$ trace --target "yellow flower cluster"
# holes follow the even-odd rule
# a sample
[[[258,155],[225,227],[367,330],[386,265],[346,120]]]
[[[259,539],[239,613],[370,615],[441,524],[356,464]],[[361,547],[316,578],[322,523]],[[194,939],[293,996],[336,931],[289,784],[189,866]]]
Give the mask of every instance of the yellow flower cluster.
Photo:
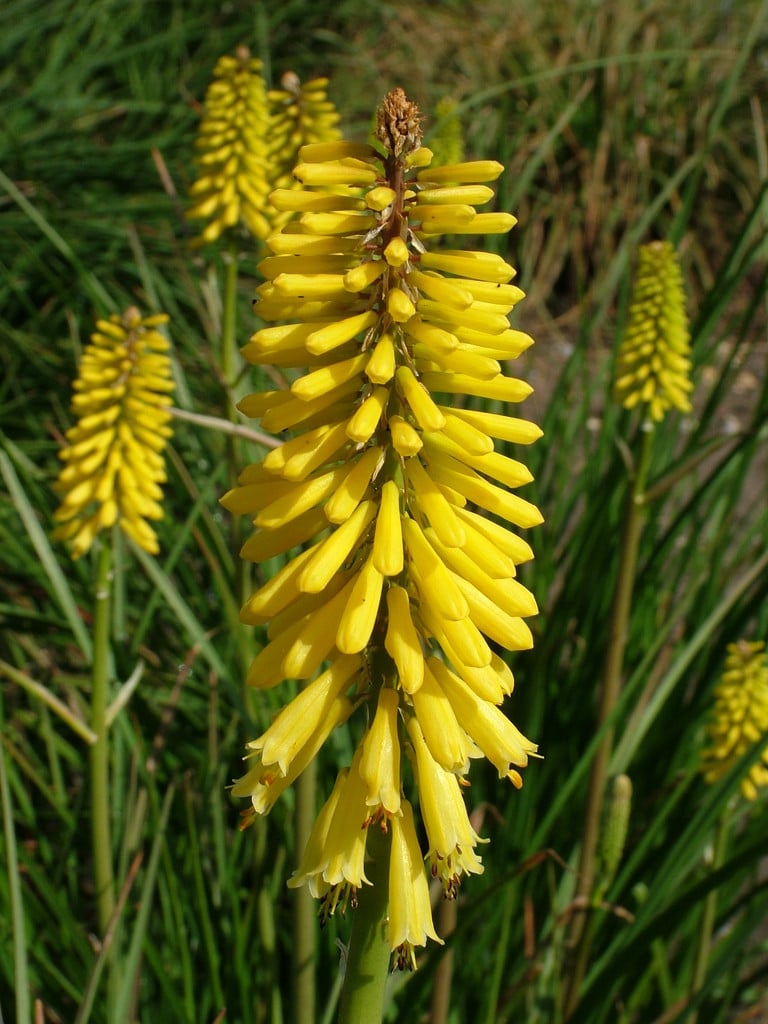
[[[281,80],[282,89],[268,92],[261,71],[261,61],[252,58],[247,47],[238,47],[235,57],[225,56],[218,61],[205,101],[205,112],[196,141],[199,176],[189,190],[194,203],[187,213],[188,218],[209,221],[197,240],[197,244],[213,243],[226,230],[241,224],[256,238],[263,240],[291,216],[270,206],[269,194],[274,187],[292,188],[296,186],[292,171],[300,148],[306,144],[340,139],[339,114],[327,96],[327,78],[318,78],[303,84],[293,72],[286,73]]]
[[[636,277],[625,333],[619,353],[615,385],[616,398],[627,410],[645,404],[652,420],[658,422],[672,406],[682,412],[689,412],[691,407],[688,395],[692,388],[689,337],[681,272],[674,248],[670,242],[654,242],[640,247]]]
[[[288,72],[281,77],[281,89],[269,91],[270,121],[268,145],[269,176],[271,184],[277,188],[290,188],[299,186],[292,174],[299,150],[306,144],[335,141],[341,138],[339,127],[340,116],[327,95],[328,78],[317,78],[302,84],[295,72]],[[276,218],[276,226],[285,221],[288,215],[284,213]]]
[[[475,399],[520,403],[532,390],[501,367],[530,346],[530,336],[510,328],[508,314],[523,293],[509,282],[515,271],[498,255],[463,249],[432,250],[438,236],[508,232],[515,222],[510,214],[476,211],[491,200],[502,165],[487,160],[435,167],[421,142],[420,115],[400,89],[391,92],[379,112],[378,133],[384,155],[371,145],[341,142],[306,145],[294,173],[303,188],[277,191],[271,201],[293,219],[269,241],[256,311],[267,323],[242,351],[250,362],[281,367],[293,380],[288,388],[247,396],[238,407],[273,432],[292,431],[294,435],[240,475],[239,484],[221,500],[230,512],[252,516],[256,529],[240,553],[253,563],[286,553],[285,566],[253,594],[241,611],[244,623],[267,625],[267,642],[250,666],[248,684],[269,689],[288,679],[305,680],[303,688],[250,747],[251,768],[235,784],[233,794],[252,799],[252,813],[265,813],[314,757],[331,732],[362,706],[367,723],[351,765],[342,770],[316,824],[291,885],[307,884],[329,914],[367,882],[364,866],[367,830],[375,822],[391,835],[389,940],[401,963],[413,963],[413,947],[436,937],[411,805],[403,794],[406,767],[415,780],[428,843],[427,863],[448,896],[454,896],[462,875],[483,870],[462,794],[471,758],[485,756],[515,785],[536,747],[515,728],[499,707],[513,689],[513,675],[492,644],[511,650],[531,648],[533,638],[524,620],[538,611],[533,596],[516,578],[516,566],[533,556],[528,544],[512,531],[542,522],[537,508],[513,492],[533,479],[524,465],[495,448],[494,439],[526,446],[542,433],[528,421],[477,409]]]
[[[63,496],[55,517],[59,524],[52,537],[70,542],[75,559],[88,551],[99,531],[117,525],[149,554],[158,552],[157,536],[146,520],[162,518],[162,492],[160,486],[166,479],[163,452],[171,432],[169,407],[173,388],[168,340],[156,329],[168,321],[166,314],[143,318],[133,306],[122,315],[97,322],[97,328],[83,354],[71,404],[79,422],[66,432],[67,444],[59,454],[64,464],[54,489]]]
[[[702,771],[707,782],[713,783],[729,772],[737,762],[758,744],[762,745],[762,754],[741,782],[741,789],[745,799],[754,800],[760,790],[768,785],[768,663],[763,642],[742,642],[729,645],[723,674],[716,688],[714,713],[708,729],[709,744],[703,756]]]
[[[205,99],[205,112],[196,141],[199,176],[189,189],[194,204],[187,212],[188,218],[208,221],[196,241],[199,245],[213,242],[227,229],[241,223],[256,238],[265,239],[272,227],[265,213],[270,186],[267,177],[266,141],[269,117],[266,89],[261,73],[261,62],[251,57],[248,48],[241,45],[234,56],[223,56],[218,61]]]

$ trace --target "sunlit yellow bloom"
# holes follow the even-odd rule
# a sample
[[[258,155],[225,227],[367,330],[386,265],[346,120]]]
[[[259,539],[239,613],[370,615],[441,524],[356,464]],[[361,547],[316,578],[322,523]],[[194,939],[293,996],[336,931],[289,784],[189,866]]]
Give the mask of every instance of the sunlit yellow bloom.
[[[715,690],[715,703],[713,715],[708,730],[708,745],[703,756],[702,771],[707,782],[713,783],[730,771],[740,759],[757,746],[762,747],[762,753],[742,780],[741,790],[746,799],[754,801],[760,789],[768,786],[768,663],[763,642],[742,642],[729,645],[723,674]]]
[[[681,271],[674,248],[670,242],[654,242],[640,247],[634,289],[623,340],[619,351],[615,384],[616,397],[628,410],[642,404],[653,421],[660,421],[668,409],[673,407],[683,412],[691,411],[689,393],[692,389],[689,336]]]
[[[434,928],[427,880],[424,871],[422,856],[414,825],[412,808],[408,801],[402,801],[402,815],[392,819],[392,841],[389,886],[389,909],[388,936],[392,949],[396,951],[396,962],[398,967],[416,968],[414,946],[425,945],[428,938],[442,943]]]
[[[165,314],[142,318],[133,306],[122,315],[97,322],[97,328],[83,354],[72,400],[72,409],[79,422],[66,433],[67,443],[59,455],[64,464],[54,489],[63,497],[54,517],[59,523],[52,537],[70,542],[74,559],[86,553],[100,531],[116,524],[144,550],[153,554],[158,551],[157,536],[147,520],[160,520],[163,514],[161,485],[166,479],[163,451],[171,433],[169,408],[173,386],[168,339],[157,329],[169,321]]]
[[[330,798],[321,811],[310,837],[299,866],[288,884],[293,888],[306,883],[313,895],[323,898],[323,917],[332,915],[339,903],[344,907],[349,899],[354,907],[358,889],[364,884],[370,884],[365,874],[364,865],[368,826],[371,816],[371,810],[368,804],[368,785],[359,772],[364,750],[359,746],[349,769],[342,769]]]
[[[196,141],[198,176],[189,191],[194,204],[186,213],[190,219],[208,221],[195,242],[202,244],[213,242],[226,230],[240,224],[256,238],[264,239],[271,229],[265,213],[269,191],[268,164],[265,140],[269,115],[266,89],[261,73],[261,62],[251,57],[248,48],[240,46],[234,56],[221,56],[215,67],[213,80],[206,93],[205,110]]]
[[[483,873],[482,862],[475,852],[476,843],[482,841],[471,826],[456,774],[445,769],[432,757],[419,720],[411,718],[408,723],[408,733],[411,740],[418,786],[420,806],[429,844],[427,859],[433,876],[439,877],[445,894],[453,899],[456,895],[462,874]]]
[[[525,420],[457,408],[456,394],[520,403],[532,390],[501,367],[531,345],[529,336],[510,327],[509,314],[523,293],[509,282],[515,271],[501,257],[479,251],[432,251],[435,234],[508,230],[514,217],[476,210],[490,202],[502,165],[488,160],[432,168],[430,151],[420,145],[420,117],[399,89],[385,99],[377,133],[386,155],[371,145],[338,141],[304,145],[295,174],[302,188],[280,191],[277,201],[291,217],[268,244],[256,310],[266,324],[243,350],[250,363],[296,369],[287,388],[245,398],[239,408],[271,429],[291,432],[221,500],[231,512],[251,515],[258,530],[241,552],[252,560],[284,554],[284,566],[249,599],[242,612],[244,622],[267,625],[267,641],[249,669],[248,684],[268,688],[287,678],[307,680],[306,688],[252,747],[261,759],[234,790],[239,796],[251,792],[255,812],[263,812],[284,780],[329,731],[324,707],[337,708],[334,724],[359,706],[369,722],[352,765],[323,811],[291,885],[307,883],[330,914],[364,882],[360,857],[368,827],[384,828],[391,837],[390,938],[401,964],[413,964],[413,947],[434,936],[423,866],[408,801],[402,799],[401,743],[412,753],[431,869],[452,896],[463,875],[482,871],[462,794],[471,759],[486,756],[514,785],[536,747],[511,724],[499,706],[515,686],[511,671],[490,643],[512,650],[527,649],[533,640],[525,620],[538,611],[533,597],[516,577],[518,565],[533,557],[529,545],[515,532],[542,522],[537,508],[515,492],[533,479],[527,468],[495,440],[526,446],[541,432]],[[268,756],[275,775],[264,792]]]
[[[399,814],[401,805],[400,786],[400,743],[398,733],[398,715],[399,703],[397,691],[383,686],[379,693],[377,708],[373,722],[361,745],[362,755],[359,768],[360,774],[368,787],[367,803],[375,815],[379,810],[389,816]]]

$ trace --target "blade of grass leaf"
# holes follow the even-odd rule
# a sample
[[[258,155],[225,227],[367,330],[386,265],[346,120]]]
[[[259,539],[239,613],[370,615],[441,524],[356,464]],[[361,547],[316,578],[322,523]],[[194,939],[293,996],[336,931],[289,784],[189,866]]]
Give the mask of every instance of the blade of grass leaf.
[[[11,929],[13,938],[13,952],[16,1020],[21,1024],[31,1021],[31,995],[29,979],[25,917],[16,844],[16,837],[11,798],[6,772],[6,756],[4,745],[0,744],[0,793],[6,854],[6,863],[10,896]]]
[[[107,963],[114,936],[125,906],[126,901],[144,856],[139,851],[134,858],[124,883],[119,893],[111,920],[102,942],[101,948],[92,969],[74,1024],[85,1024],[89,1021],[99,983],[104,969]],[[127,1017],[116,1016],[115,1020],[127,1020]],[[148,904],[142,903],[142,910]]]
[[[160,858],[165,841],[166,830],[171,807],[175,794],[175,782],[171,782],[168,787],[154,831],[154,837],[145,875],[142,881],[141,897],[138,914],[134,923],[128,952],[121,966],[121,986],[116,998],[116,1021],[130,1020],[128,1011],[137,982],[142,946],[144,942],[153,908],[153,895]]]
[[[190,608],[181,596],[171,580],[152,556],[146,553],[131,541],[130,547],[133,553],[150,579],[155,585],[186,631],[189,641],[198,646],[205,659],[219,676],[230,680],[230,672],[213,647],[208,636]]]
[[[768,552],[767,550],[728,592],[705,620],[688,643],[679,654],[672,668],[664,677],[646,705],[642,707],[640,715],[632,715],[612,755],[609,771],[613,775],[626,771],[633,757],[669,695],[677,684],[681,681],[696,656],[709,641],[714,631],[738,602],[762,576],[768,568]]]
[[[46,535],[38,522],[37,512],[29,502],[12,464],[5,452],[0,452],[0,470],[17,511],[51,584],[53,592],[81,650],[90,662],[92,655],[92,644],[87,630],[79,613],[75,600]]]
[[[40,700],[45,704],[82,739],[90,745],[96,741],[96,735],[83,720],[57,697],[41,684],[23,672],[0,660],[0,673],[6,676],[33,696]]]
[[[109,295],[95,276],[85,268],[70,245],[56,230],[5,174],[0,169],[0,185],[8,195],[23,211],[60,254],[70,263],[77,273],[80,285],[91,298],[95,305],[105,312],[110,311],[114,305]]]

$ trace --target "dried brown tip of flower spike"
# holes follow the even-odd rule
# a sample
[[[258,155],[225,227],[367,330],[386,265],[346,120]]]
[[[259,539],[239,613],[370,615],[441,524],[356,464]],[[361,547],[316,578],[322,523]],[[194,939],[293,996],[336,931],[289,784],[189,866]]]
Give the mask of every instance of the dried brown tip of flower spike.
[[[381,107],[377,112],[377,137],[391,154],[397,158],[404,154],[417,150],[421,145],[423,134],[421,126],[422,118],[416,104],[408,100],[402,88],[398,87],[390,91],[384,99]]]
[[[235,56],[238,62],[244,67],[247,65],[251,58],[251,53],[249,48],[243,44],[239,44],[235,51]]]
[[[295,98],[301,97],[301,81],[298,75],[292,71],[286,71],[281,77],[280,82],[282,89],[289,93]]]

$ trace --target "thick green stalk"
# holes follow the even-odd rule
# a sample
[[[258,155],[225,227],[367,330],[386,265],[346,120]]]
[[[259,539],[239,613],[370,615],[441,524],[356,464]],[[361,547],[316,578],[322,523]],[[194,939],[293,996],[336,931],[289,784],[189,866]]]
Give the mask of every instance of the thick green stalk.
[[[111,585],[112,551],[109,543],[104,539],[99,550],[96,584],[93,635],[93,654],[91,700],[91,728],[96,738],[90,749],[92,849],[100,935],[105,935],[114,910],[115,900],[110,817],[109,780],[109,740],[107,718],[109,702],[110,599]]]
[[[707,895],[703,908],[698,944],[690,992],[691,997],[695,996],[703,987],[708,967],[717,909],[718,895],[717,889],[712,889]],[[729,807],[726,806],[717,823],[711,868],[714,872],[723,865],[728,840],[730,821]],[[689,1019],[689,1024],[696,1024],[699,1014],[696,1010]]]
[[[293,1017],[295,1024],[315,1021],[315,1005],[316,1001],[315,970],[317,915],[317,904],[307,888],[303,886],[294,891],[292,965],[294,998]],[[298,779],[296,785],[295,831],[297,859],[301,857],[309,838],[316,817],[317,760],[313,759]]]
[[[386,922],[388,910],[388,886],[390,839],[374,827],[369,832],[367,847],[372,862],[366,865],[366,871],[372,884],[361,888],[358,894],[359,904],[355,911],[344,980],[338,1024],[382,1024],[385,994],[391,952],[386,935]]]
[[[611,614],[610,630],[601,687],[597,727],[602,733],[592,766],[579,865],[575,902],[576,906],[569,938],[571,969],[569,973],[565,1002],[565,1018],[569,1018],[578,1003],[580,985],[586,971],[591,944],[590,906],[595,884],[594,876],[597,846],[609,764],[614,743],[615,727],[611,720],[617,704],[621,686],[624,651],[626,643],[639,546],[645,515],[644,494],[653,435],[651,430],[644,433],[640,456],[631,490],[625,519],[621,545],[618,576]]]

